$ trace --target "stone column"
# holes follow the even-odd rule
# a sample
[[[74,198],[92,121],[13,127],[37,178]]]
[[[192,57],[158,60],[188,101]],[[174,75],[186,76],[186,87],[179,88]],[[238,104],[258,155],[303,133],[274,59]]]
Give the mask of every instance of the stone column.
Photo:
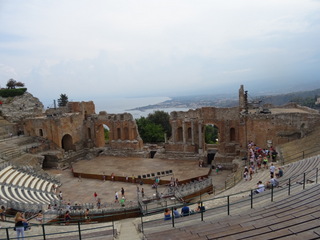
[[[191,120],[191,131],[192,145],[194,145],[194,120]]]
[[[186,136],[185,125],[185,121],[183,121],[182,126],[182,130],[183,140],[183,144],[187,143],[186,142]]]
[[[200,120],[198,123],[199,140],[199,149],[202,149],[202,123]]]
[[[172,121],[172,139],[173,143],[176,143],[176,121]]]

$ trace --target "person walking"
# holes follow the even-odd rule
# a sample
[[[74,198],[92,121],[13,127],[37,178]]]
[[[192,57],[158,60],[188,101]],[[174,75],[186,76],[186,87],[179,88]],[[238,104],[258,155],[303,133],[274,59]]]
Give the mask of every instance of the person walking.
[[[15,218],[15,227],[17,234],[17,239],[20,240],[20,239],[23,240],[25,236],[24,233],[24,222],[27,223],[27,221],[24,217],[23,219],[23,214],[21,212],[17,212]]]

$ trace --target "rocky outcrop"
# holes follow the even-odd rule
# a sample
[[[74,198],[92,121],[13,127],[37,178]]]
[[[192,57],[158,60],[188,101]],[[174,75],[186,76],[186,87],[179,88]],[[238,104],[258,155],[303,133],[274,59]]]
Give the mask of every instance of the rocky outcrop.
[[[20,96],[4,98],[0,97],[0,101],[2,101],[2,105],[0,106],[1,116],[8,121],[11,122],[17,123],[26,118],[35,117],[43,115],[43,111],[44,107],[43,105],[38,98],[35,97],[31,94],[27,92]]]

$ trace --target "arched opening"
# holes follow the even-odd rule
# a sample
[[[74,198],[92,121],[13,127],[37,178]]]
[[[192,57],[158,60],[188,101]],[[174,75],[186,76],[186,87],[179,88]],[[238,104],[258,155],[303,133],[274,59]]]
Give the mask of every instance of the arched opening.
[[[129,140],[129,132],[128,127],[125,127],[124,130],[124,136],[125,140]]]
[[[91,132],[91,128],[89,128],[87,129],[88,133],[88,139],[92,139]]]
[[[96,126],[95,137],[95,143],[97,147],[102,147],[106,145],[107,144],[109,144],[112,139],[112,138],[109,126],[105,124],[98,124],[100,125]]]
[[[110,129],[107,125],[103,124],[104,136],[105,143],[108,144],[109,143],[110,135],[109,137],[110,131]]]
[[[207,126],[206,124],[204,131],[205,129],[204,137],[205,135],[205,143],[208,144],[217,144],[219,141],[219,130],[217,126],[213,124],[208,124]]]
[[[236,133],[235,128],[230,128],[230,141],[232,142],[236,140]]]
[[[121,129],[119,128],[117,128],[117,139],[121,139]]]
[[[43,161],[42,168],[45,169],[58,168],[58,160],[57,156],[53,155],[44,155],[44,159]]]
[[[43,130],[41,129],[39,129],[39,136],[41,136],[42,138],[43,134]]]
[[[62,145],[61,143],[63,149],[66,151],[73,150],[74,150],[73,142],[72,137],[71,135],[67,134],[65,135],[64,135],[61,141]]]
[[[187,130],[187,138],[189,141],[192,137],[192,131],[190,126]]]

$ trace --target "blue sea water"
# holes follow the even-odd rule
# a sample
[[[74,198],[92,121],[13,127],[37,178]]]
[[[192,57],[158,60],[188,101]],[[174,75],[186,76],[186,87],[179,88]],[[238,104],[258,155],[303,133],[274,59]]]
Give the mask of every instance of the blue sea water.
[[[105,111],[110,114],[115,113],[125,113],[123,112],[131,113],[135,119],[145,115],[145,117],[150,113],[152,113],[157,110],[162,110],[169,113],[173,111],[186,111],[189,109],[183,108],[161,108],[149,109],[144,111],[136,110],[128,110],[135,108],[160,103],[171,99],[168,97],[144,97],[134,98],[111,98],[99,99],[93,100],[95,104],[97,114],[101,111]]]

